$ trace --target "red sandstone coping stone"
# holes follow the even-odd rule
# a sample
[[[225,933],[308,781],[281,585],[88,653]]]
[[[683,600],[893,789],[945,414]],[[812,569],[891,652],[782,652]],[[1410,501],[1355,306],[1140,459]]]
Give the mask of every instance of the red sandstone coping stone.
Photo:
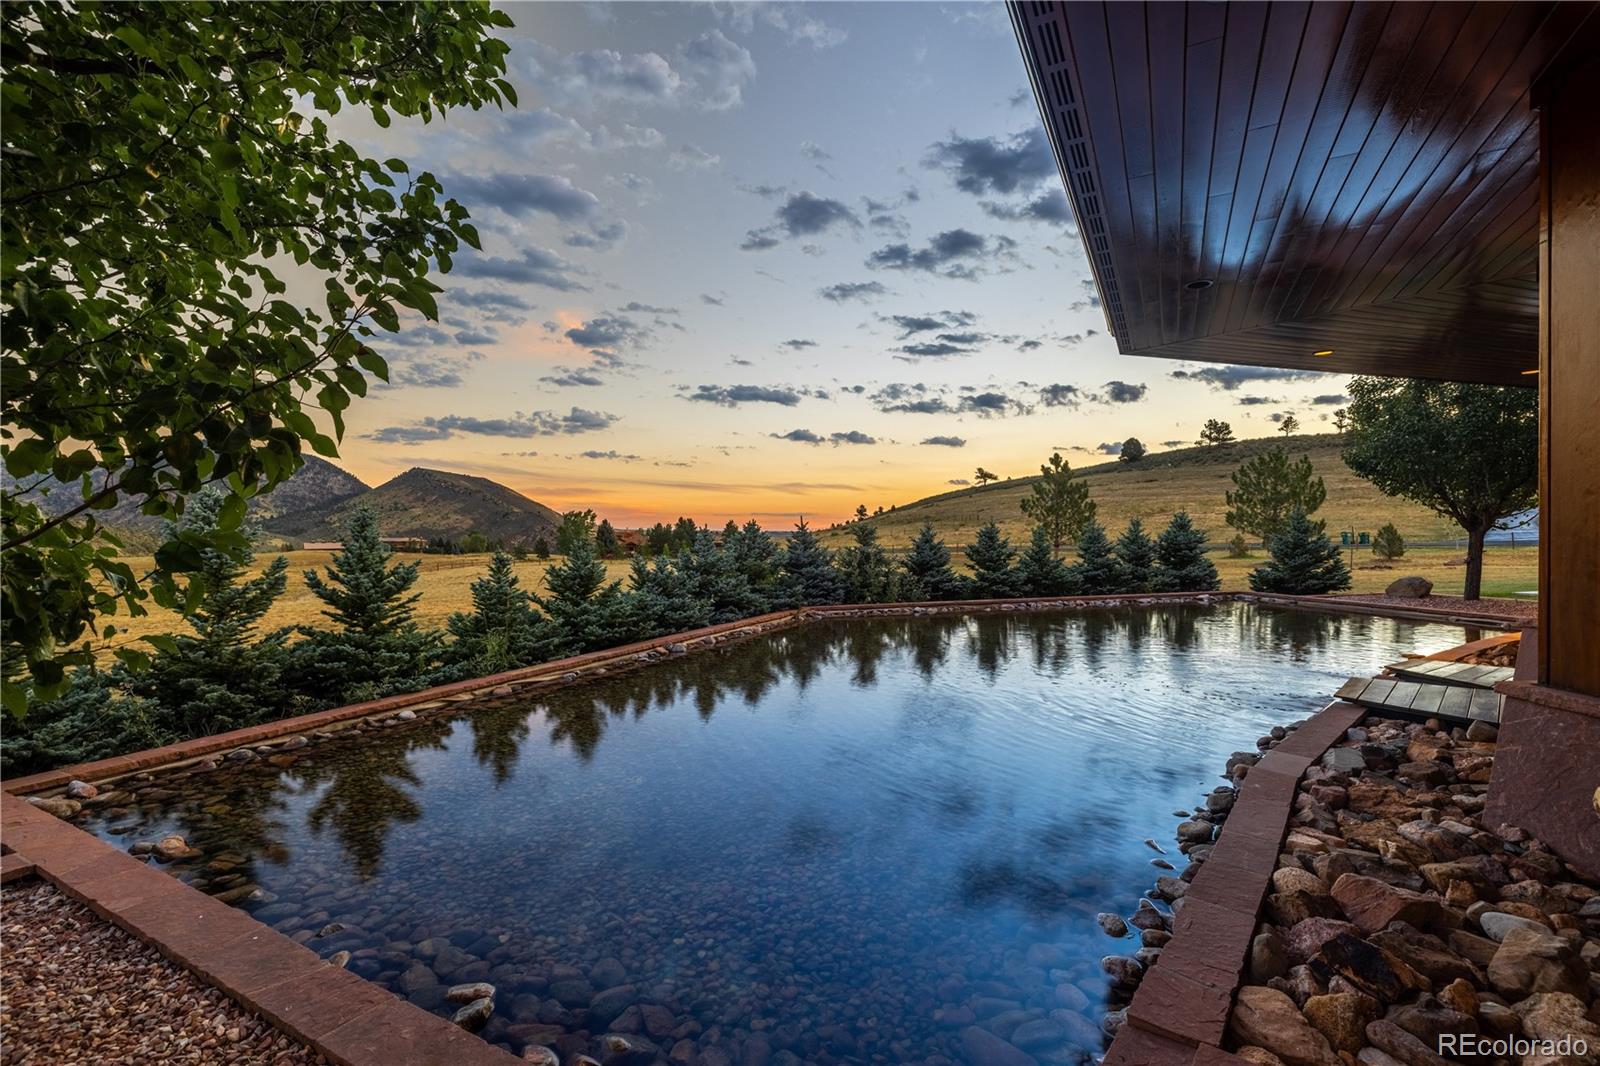
[[[1211,852],[1191,884],[1173,921],[1173,937],[1140,985],[1128,1009],[1127,1022],[1110,1045],[1105,1064],[1164,1066],[1237,1063],[1243,1061],[1220,1049],[1232,1008],[1233,994],[1243,976],[1259,909],[1277,862],[1300,777],[1346,730],[1365,718],[1365,709],[1337,700],[1325,707],[1251,767],[1240,785],[1238,797]]]
[[[0,856],[0,884],[8,884],[34,875],[35,867],[33,863],[19,854],[13,852]]]
[[[509,1066],[520,1059],[338,967],[245,914],[198,891],[10,794],[0,795],[0,829],[11,852],[0,859],[6,881],[24,867],[240,1003],[342,1066]]]

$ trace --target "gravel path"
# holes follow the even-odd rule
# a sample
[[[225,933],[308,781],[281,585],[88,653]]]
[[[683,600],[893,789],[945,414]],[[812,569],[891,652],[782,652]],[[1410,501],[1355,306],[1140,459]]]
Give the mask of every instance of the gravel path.
[[[295,1066],[326,1063],[322,1057],[229,1000],[223,994],[162,958],[150,947],[104,921],[48,884],[32,881],[0,892],[0,1023],[5,1035],[0,1060],[6,1066],[51,1066],[68,1063],[93,1063],[97,1066],[140,1066],[151,1063],[254,1066]]]
[[[1392,597],[1380,594],[1340,594],[1329,598],[1342,601],[1370,603],[1404,609],[1421,607],[1436,610],[1458,610],[1475,614],[1498,617],[1517,624],[1537,621],[1538,601],[1529,599],[1485,598],[1471,602],[1458,597],[1433,595],[1423,599]]]

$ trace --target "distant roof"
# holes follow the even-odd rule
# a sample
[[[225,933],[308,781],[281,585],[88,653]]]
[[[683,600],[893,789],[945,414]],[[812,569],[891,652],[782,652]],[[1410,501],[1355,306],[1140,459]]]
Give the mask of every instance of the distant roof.
[[[1112,334],[1123,353],[1317,370],[1531,384],[1538,342],[1538,125],[1531,94],[1540,75],[1600,47],[1600,2],[1559,3],[1029,3],[1008,4]],[[1082,297],[1063,286],[1063,300]]]

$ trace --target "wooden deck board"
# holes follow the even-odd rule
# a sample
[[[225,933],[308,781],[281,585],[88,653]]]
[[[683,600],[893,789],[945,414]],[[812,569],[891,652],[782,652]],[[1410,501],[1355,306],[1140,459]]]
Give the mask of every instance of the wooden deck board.
[[[1384,669],[1402,681],[1426,682],[1483,689],[1490,689],[1499,681],[1512,679],[1514,672],[1513,668],[1451,661],[1410,659],[1388,665]]]
[[[1457,724],[1468,724],[1473,721],[1499,722],[1500,696],[1486,689],[1442,682],[1377,677],[1369,679],[1352,678],[1338,690],[1339,698],[1373,710],[1417,719],[1438,718]]]

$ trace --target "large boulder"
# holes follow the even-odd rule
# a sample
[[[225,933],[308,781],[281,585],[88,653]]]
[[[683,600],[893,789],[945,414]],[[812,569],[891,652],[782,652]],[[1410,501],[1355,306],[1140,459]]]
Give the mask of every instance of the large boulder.
[[[1438,898],[1394,886],[1371,877],[1348,873],[1339,877],[1333,885],[1332,896],[1348,919],[1365,933],[1373,933],[1386,928],[1390,923],[1398,920],[1422,928],[1439,925],[1444,907]]]
[[[1311,1024],[1286,994],[1275,989],[1261,986],[1245,986],[1239,991],[1229,1026],[1238,1043],[1262,1048],[1274,1055],[1288,1066],[1343,1066],[1326,1037]]]
[[[1577,947],[1571,942],[1548,932],[1521,928],[1509,931],[1487,968],[1488,979],[1493,988],[1513,1002],[1540,993],[1566,993],[1581,997],[1588,990],[1588,967],[1583,963]]]
[[[1386,587],[1385,595],[1398,598],[1427,598],[1431,593],[1434,584],[1427,578],[1417,575],[1400,577]]]

